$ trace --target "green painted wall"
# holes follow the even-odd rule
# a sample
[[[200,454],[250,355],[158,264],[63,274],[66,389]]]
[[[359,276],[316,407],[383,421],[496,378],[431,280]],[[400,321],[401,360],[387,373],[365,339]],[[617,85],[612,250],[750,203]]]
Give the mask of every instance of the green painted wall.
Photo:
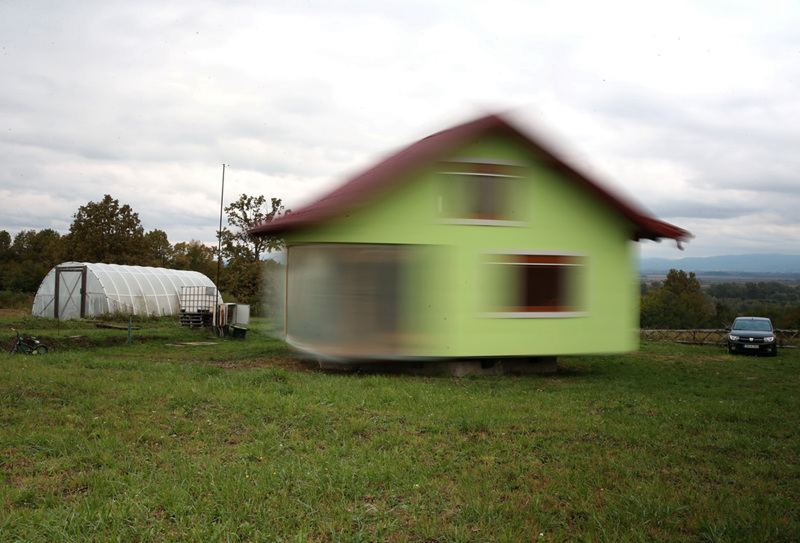
[[[413,272],[404,276],[405,312],[403,317],[408,334],[407,354],[426,356],[491,356],[554,355],[625,352],[638,348],[638,285],[635,268],[636,245],[630,241],[632,227],[617,214],[540,162],[517,142],[494,137],[457,151],[454,156],[522,162],[530,164],[516,190],[514,213],[520,227],[442,223],[437,204],[443,188],[435,166],[390,189],[365,206],[320,226],[290,233],[286,243],[377,243],[418,245],[427,248]],[[562,318],[500,318],[487,316],[486,255],[493,251],[575,252],[585,255],[585,316]]]

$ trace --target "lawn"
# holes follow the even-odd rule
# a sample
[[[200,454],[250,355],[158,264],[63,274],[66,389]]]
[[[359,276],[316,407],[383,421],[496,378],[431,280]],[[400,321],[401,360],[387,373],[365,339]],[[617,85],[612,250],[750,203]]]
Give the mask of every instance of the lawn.
[[[9,312],[0,315],[0,341],[12,344],[12,327],[35,334],[52,348],[45,357],[0,356],[0,541],[800,541],[800,349],[784,349],[777,358],[733,357],[721,347],[646,343],[637,354],[562,359],[557,375],[456,378],[323,373],[292,357],[284,345],[253,328],[244,340],[216,339],[201,331],[180,328],[171,320],[137,322],[128,346],[126,330],[96,328],[88,323],[56,323]],[[178,342],[214,343],[176,346]]]

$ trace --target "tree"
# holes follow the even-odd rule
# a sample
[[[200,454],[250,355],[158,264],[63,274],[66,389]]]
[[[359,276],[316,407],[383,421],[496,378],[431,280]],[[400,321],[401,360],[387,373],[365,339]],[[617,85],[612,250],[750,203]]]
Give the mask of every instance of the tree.
[[[248,235],[247,230],[257,224],[271,221],[289,211],[285,210],[280,198],[271,198],[269,204],[264,196],[253,197],[243,194],[237,200],[225,208],[227,215],[227,223],[233,230],[226,228],[219,233],[222,247],[222,255],[227,261],[220,279],[220,289],[232,295],[237,301],[250,304],[257,315],[260,305],[262,288],[266,266],[262,258],[264,254],[280,249],[283,244],[282,239],[273,236],[267,237],[256,237]]]
[[[261,292],[263,261],[251,262],[241,259],[231,259],[224,268],[220,280],[220,289],[232,296],[237,302],[249,304],[254,310],[254,314],[258,314]]]
[[[14,238],[11,250],[16,259],[25,260],[34,260],[38,262],[42,262],[49,267],[58,263],[61,257],[61,250],[62,236],[54,230],[50,229],[45,229],[38,232],[34,230],[24,230],[18,233]]]
[[[214,280],[216,273],[216,266],[213,249],[195,240],[188,242],[177,242],[173,248],[173,254],[172,267],[176,269],[197,271]]]
[[[147,264],[147,250],[144,240],[144,230],[140,223],[139,217],[128,204],[120,205],[119,201],[106,194],[101,202],[90,202],[78,209],[68,235],[68,256],[70,260],[131,265]]]
[[[0,232],[0,291],[8,289],[7,282],[7,277],[9,273],[9,266],[13,263],[12,244],[12,239],[10,234],[5,229]]]
[[[688,329],[713,326],[716,309],[712,300],[704,293],[693,271],[688,274],[684,271],[671,269],[661,287],[647,292],[641,299],[641,327],[648,328]]]
[[[51,229],[45,229],[38,232],[34,230],[24,230],[18,233],[9,247],[5,248],[7,232],[0,233],[0,244],[3,255],[2,278],[2,289],[24,292],[35,292],[48,272],[60,261],[63,250],[63,238],[59,233]]]
[[[10,234],[7,231],[3,230],[0,233],[0,263],[4,263],[11,259],[11,255],[12,239]]]
[[[259,262],[263,254],[282,248],[282,239],[273,236],[261,237],[250,236],[247,232],[248,229],[260,223],[272,221],[286,212],[280,198],[271,198],[269,208],[264,196],[253,197],[243,194],[237,200],[225,208],[228,226],[233,227],[235,231],[225,228],[220,233],[223,256],[232,259],[241,259],[248,262]]]
[[[173,263],[175,251],[168,239],[167,234],[162,230],[156,229],[145,233],[143,240],[147,255],[147,265],[158,267],[170,267]]]

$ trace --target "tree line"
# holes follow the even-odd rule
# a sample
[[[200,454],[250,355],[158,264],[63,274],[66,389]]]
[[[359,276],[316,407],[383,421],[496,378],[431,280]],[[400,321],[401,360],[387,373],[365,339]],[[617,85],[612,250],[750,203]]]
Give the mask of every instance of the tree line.
[[[14,238],[6,231],[0,231],[0,292],[35,293],[48,272],[59,263],[69,261],[148,266],[197,271],[216,281],[219,269],[219,286],[226,300],[250,304],[254,314],[258,314],[263,297],[275,287],[268,280],[279,263],[264,256],[282,248],[282,239],[274,237],[252,237],[247,234],[248,228],[258,223],[272,220],[290,211],[285,209],[280,198],[243,195],[224,209],[227,226],[218,232],[220,248],[210,247],[196,240],[171,244],[165,232],[159,229],[145,231],[136,212],[129,206],[106,194],[100,202],[89,202],[76,211],[67,234],[63,235],[51,229],[21,231]],[[664,280],[641,284],[640,326],[651,329],[694,329],[726,327],[739,315],[767,316],[778,328],[800,329],[800,287],[776,282],[718,283],[703,289],[694,272],[672,269]]]
[[[641,327],[647,329],[713,329],[728,327],[738,315],[769,317],[777,328],[788,329],[800,329],[800,286],[776,282],[716,283],[703,288],[694,273],[671,269],[663,282],[657,281],[642,283],[640,318]]]
[[[197,271],[215,281],[219,269],[219,287],[228,300],[251,304],[254,312],[258,311],[263,288],[262,279],[265,268],[278,265],[273,260],[263,259],[266,254],[281,248],[282,241],[276,237],[254,238],[247,235],[246,228],[263,221],[269,221],[287,212],[279,198],[252,197],[244,194],[224,209],[228,225],[219,232],[221,256],[217,247],[210,247],[196,240],[172,244],[163,230],[157,229],[145,231],[136,212],[131,207],[108,195],[98,202],[89,202],[77,209],[67,234],[63,235],[53,229],[24,230],[12,237],[6,230],[0,231],[0,292],[35,293],[47,273],[58,264],[68,261],[147,266]]]

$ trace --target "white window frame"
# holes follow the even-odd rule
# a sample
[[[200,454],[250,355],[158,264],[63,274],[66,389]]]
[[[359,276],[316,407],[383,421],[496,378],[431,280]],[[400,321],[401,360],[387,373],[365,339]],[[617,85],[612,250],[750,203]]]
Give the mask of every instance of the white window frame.
[[[550,256],[561,257],[569,257],[582,259],[583,263],[568,263],[558,265],[562,267],[582,267],[585,274],[589,267],[589,257],[587,253],[571,251],[529,250],[491,250],[483,253],[481,265],[521,266],[534,264],[530,264],[507,262],[493,262],[484,257],[499,256],[515,256],[546,257]],[[505,318],[542,319],[581,318],[590,316],[588,309],[566,311],[483,311],[480,315],[486,318]],[[582,284],[577,286],[583,293],[580,305],[585,308],[587,303],[589,294],[588,279],[584,276],[581,280]]]
[[[506,226],[519,227],[528,226],[529,222],[523,221],[497,218],[443,217],[443,197],[440,193],[437,198],[437,205],[436,209],[437,221],[442,224],[490,226]],[[442,161],[445,165],[456,163],[468,165],[480,165],[503,166],[511,168],[527,168],[528,164],[521,162],[489,158],[469,157],[452,157]],[[522,175],[514,175],[494,173],[484,173],[465,171],[452,171],[445,169],[440,169],[437,173],[443,176],[455,175],[469,177],[479,176],[484,177],[492,177],[512,179],[524,179]]]

